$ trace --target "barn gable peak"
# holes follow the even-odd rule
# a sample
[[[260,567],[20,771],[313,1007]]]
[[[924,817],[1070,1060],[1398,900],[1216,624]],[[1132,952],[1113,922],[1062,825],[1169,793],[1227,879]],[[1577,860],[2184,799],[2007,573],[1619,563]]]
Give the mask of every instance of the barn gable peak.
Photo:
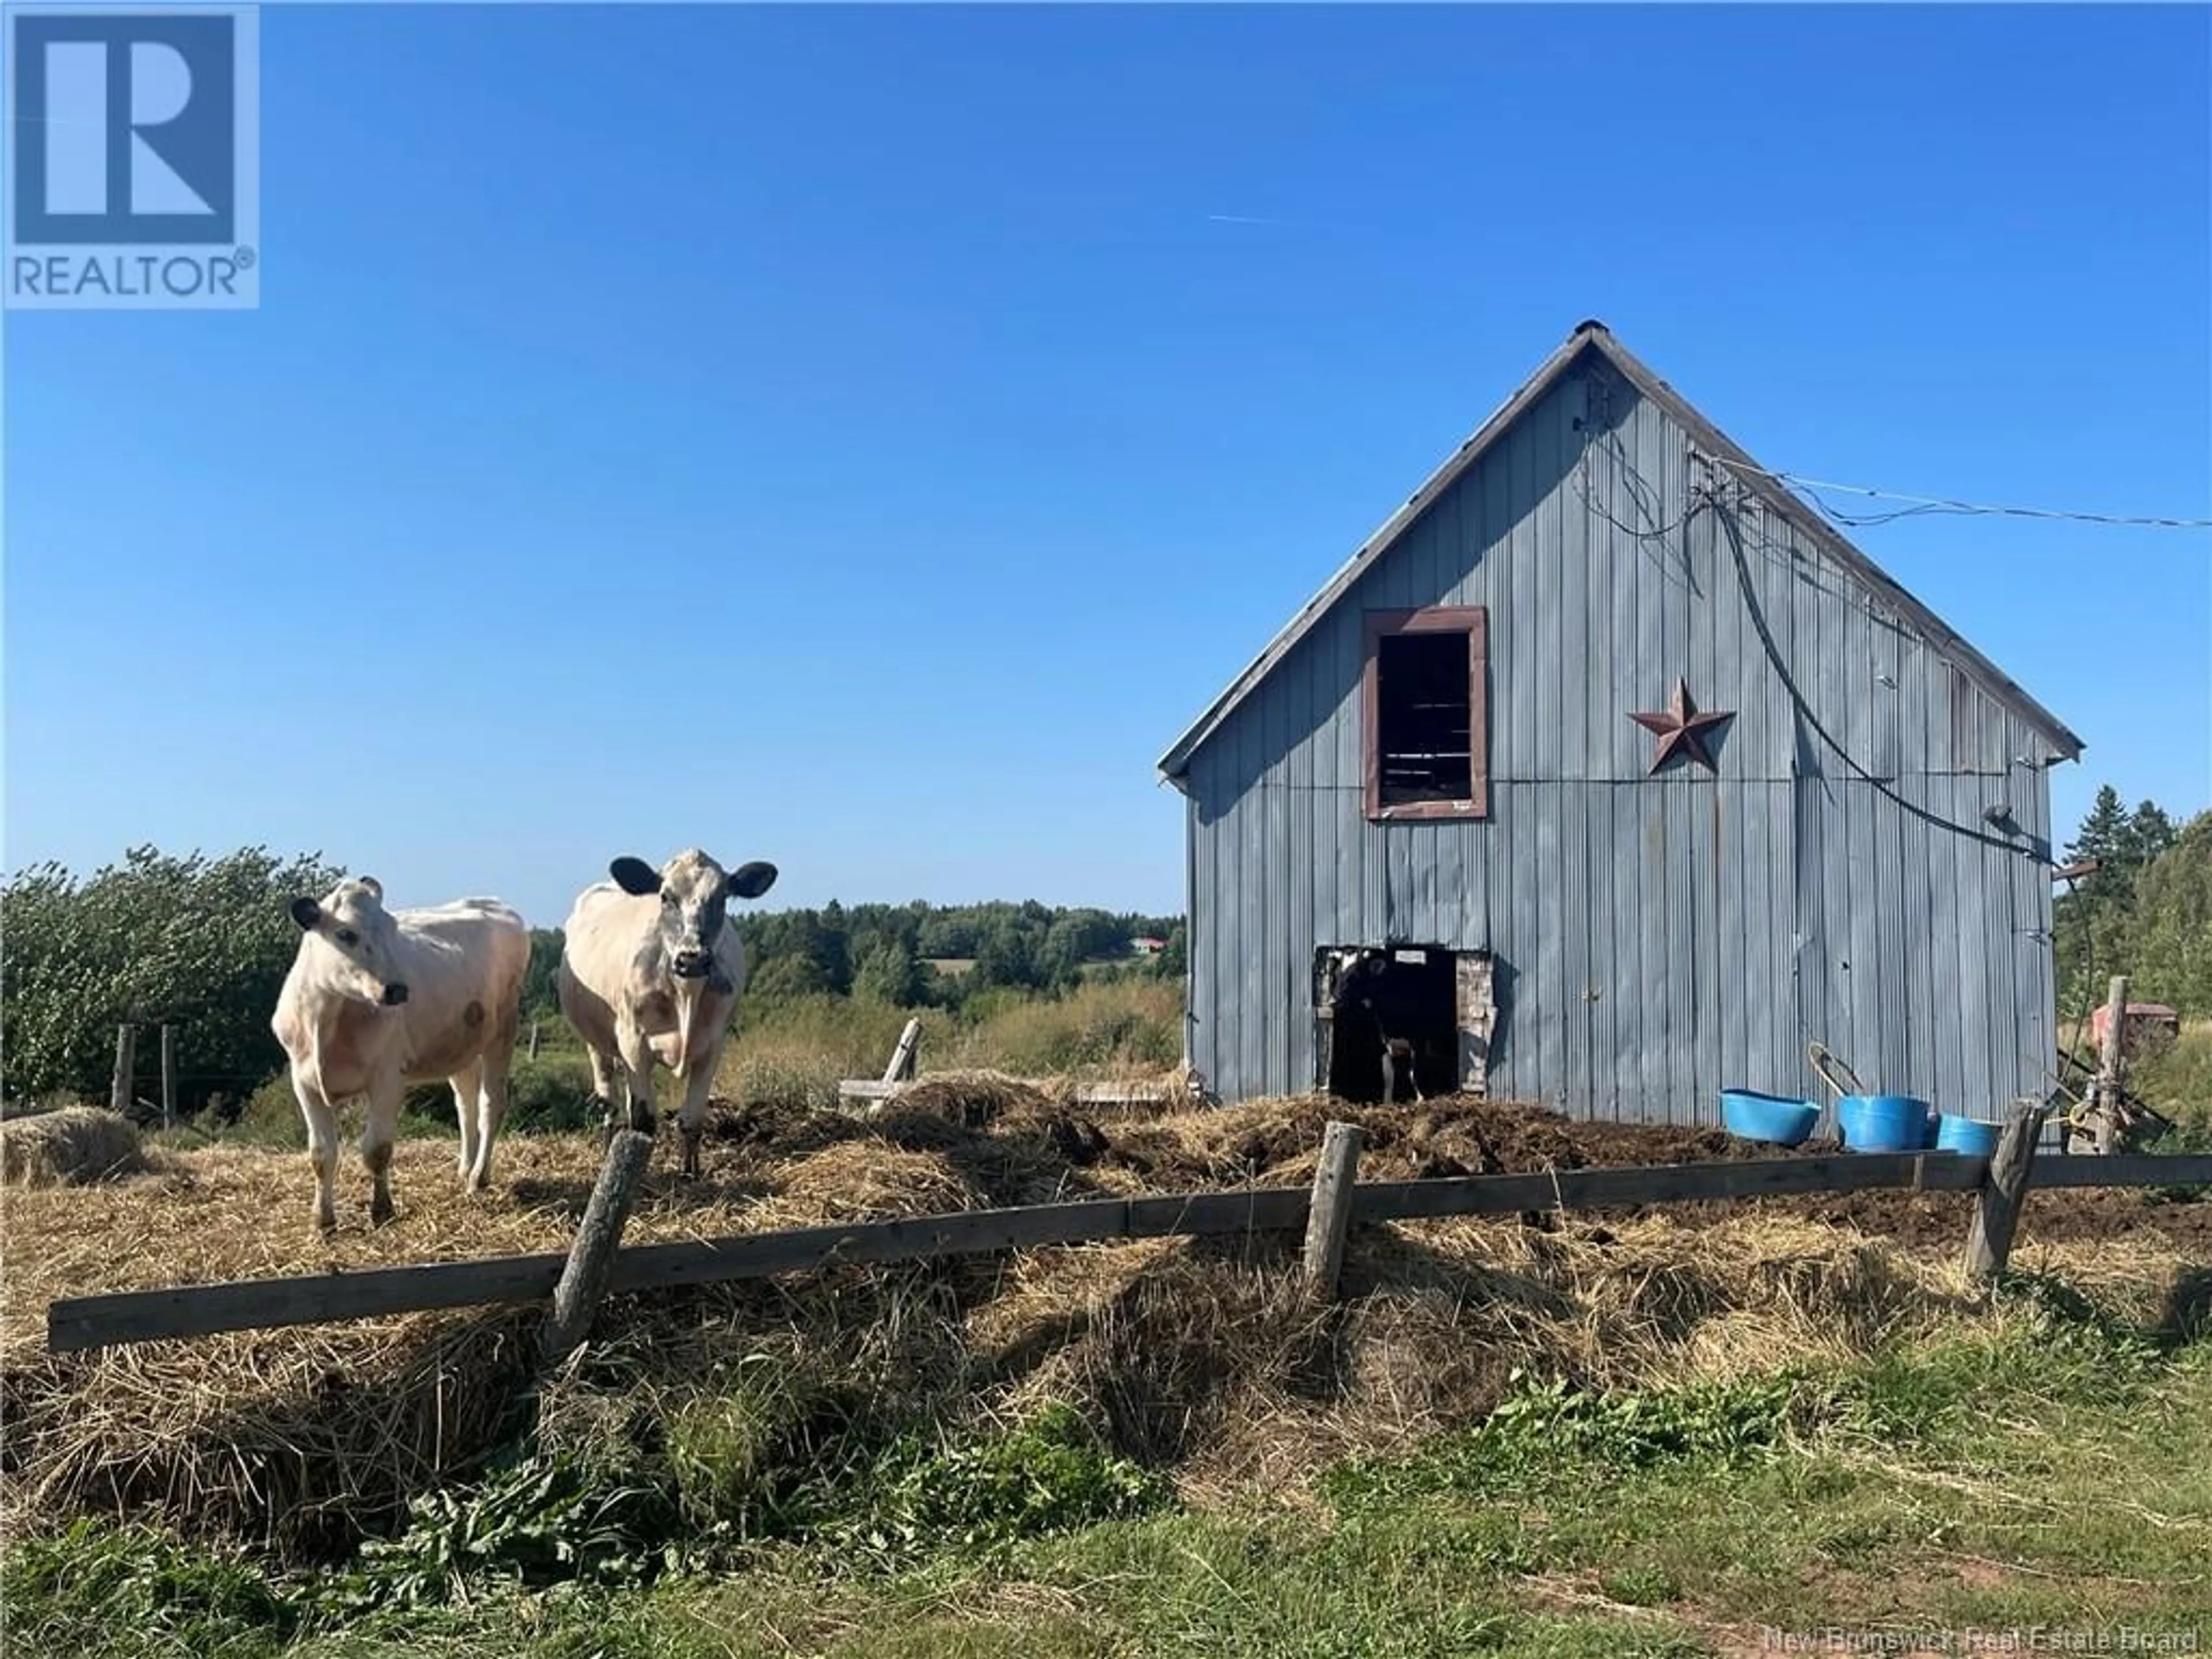
[[[1384,558],[1431,503],[1458,483],[1549,391],[1594,356],[1602,361],[1679,425],[1698,451],[1725,465],[1747,494],[1790,525],[1920,630],[1932,645],[1980,684],[1990,696],[2041,733],[2063,758],[2077,760],[2084,746],[2080,738],[1725,434],[1622,345],[1601,320],[1586,318],[1478,429],[1456,448],[1304,606],[1159,760],[1160,777],[1182,786],[1195,754],[1291,653],[1347,596],[1364,574]]]

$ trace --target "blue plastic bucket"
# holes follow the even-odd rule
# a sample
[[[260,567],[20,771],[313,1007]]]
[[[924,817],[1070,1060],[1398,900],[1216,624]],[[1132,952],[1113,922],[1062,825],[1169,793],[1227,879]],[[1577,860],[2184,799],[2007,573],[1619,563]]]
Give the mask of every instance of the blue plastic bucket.
[[[1846,1149],[1854,1152],[1892,1152],[1923,1150],[1929,1147],[1934,1128],[1928,1103],[1913,1097],[1900,1095],[1844,1095],[1837,1102],[1838,1120]]]
[[[1795,1098],[1778,1097],[1748,1090],[1724,1090],[1719,1092],[1723,1125],[1728,1132],[1742,1139],[1794,1146],[1805,1140],[1815,1125],[1820,1114],[1817,1104]]]
[[[1971,1156],[1990,1156],[1995,1153],[2002,1126],[1951,1113],[1940,1114],[1935,1146],[1939,1150],[1948,1150]]]

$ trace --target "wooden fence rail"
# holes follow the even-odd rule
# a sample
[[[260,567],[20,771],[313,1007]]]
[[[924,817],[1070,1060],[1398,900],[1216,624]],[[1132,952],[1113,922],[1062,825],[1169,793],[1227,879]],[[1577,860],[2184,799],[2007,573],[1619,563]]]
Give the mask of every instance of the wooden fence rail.
[[[1291,1188],[1085,1200],[620,1248],[607,1267],[604,1287],[611,1294],[757,1278],[848,1262],[889,1262],[1115,1239],[1304,1230],[1309,1222],[1312,1189]],[[549,1302],[570,1257],[556,1253],[182,1286],[59,1299],[48,1308],[48,1344],[56,1352],[488,1304]],[[1351,1185],[1348,1224],[1880,1189],[1967,1192],[1984,1186],[1990,1159],[1930,1151],[1560,1171]],[[2212,1183],[2212,1157],[2117,1156],[2041,1160],[2033,1172],[2037,1187],[2124,1187]]]

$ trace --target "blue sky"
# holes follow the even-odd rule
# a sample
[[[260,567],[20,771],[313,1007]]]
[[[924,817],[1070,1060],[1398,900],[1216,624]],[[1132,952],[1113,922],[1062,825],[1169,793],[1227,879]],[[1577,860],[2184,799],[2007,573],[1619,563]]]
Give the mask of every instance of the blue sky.
[[[132,845],[317,850],[382,878],[397,902],[498,891],[548,926],[618,852],[659,860],[684,843],[782,866],[772,903],[1029,896],[1160,911],[1182,904],[1181,798],[1154,782],[1155,758],[1340,562],[1582,318],[1594,315],[1767,465],[1906,492],[2106,512],[2212,514],[2212,16],[2197,8],[1407,7],[264,8],[262,23],[263,304],[249,313],[6,315],[6,866],[55,857],[86,871]],[[2085,737],[2088,755],[2054,775],[2058,819],[2070,827],[2102,780],[2183,812],[2212,804],[2212,534],[1944,517],[1865,531],[1858,543]]]

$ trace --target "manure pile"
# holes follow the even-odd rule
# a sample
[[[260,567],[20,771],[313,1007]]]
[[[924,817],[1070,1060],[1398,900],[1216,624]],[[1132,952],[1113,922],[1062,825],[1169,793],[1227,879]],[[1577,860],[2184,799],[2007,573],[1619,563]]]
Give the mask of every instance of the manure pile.
[[[540,1441],[589,1455],[647,1455],[703,1407],[743,1417],[758,1467],[804,1459],[830,1423],[895,1413],[950,1424],[1069,1400],[1129,1454],[1175,1471],[1191,1496],[1289,1482],[1338,1455],[1389,1449],[1486,1413],[1517,1365],[1603,1385],[1641,1384],[1860,1351],[1887,1336],[1960,1316],[1954,1267],[1969,1209],[1959,1194],[1875,1194],[1516,1218],[1409,1223],[1354,1232],[1339,1304],[1317,1307],[1302,1294],[1291,1236],[1129,1242],[884,1267],[843,1266],[775,1280],[615,1297],[595,1340],[538,1397]],[[8,1192],[0,1341],[0,1490],[11,1529],[88,1513],[157,1518],[301,1559],[332,1555],[395,1521],[410,1494],[468,1474],[514,1431],[540,1310],[483,1308],[54,1355],[45,1350],[46,1304],[58,1295],[564,1249],[591,1191],[600,1153],[596,1137],[507,1137],[497,1150],[492,1194],[472,1201],[458,1191],[454,1141],[404,1141],[394,1162],[398,1221],[372,1232],[357,1158],[341,1164],[341,1231],[317,1237],[304,1155],[231,1150],[150,1155],[150,1172],[120,1181]],[[1462,1097],[1383,1109],[1305,1097],[1171,1115],[1087,1115],[1012,1079],[983,1074],[928,1079],[875,1118],[714,1105],[700,1181],[682,1182],[660,1148],[626,1236],[640,1243],[1088,1197],[1308,1183],[1329,1117],[1364,1126],[1363,1180],[1778,1155],[1708,1130],[1574,1123],[1544,1110]],[[2160,1205],[2142,1194],[2067,1192],[2030,1200],[2018,1250],[2149,1310],[2189,1264],[2212,1261],[2212,1205]]]

